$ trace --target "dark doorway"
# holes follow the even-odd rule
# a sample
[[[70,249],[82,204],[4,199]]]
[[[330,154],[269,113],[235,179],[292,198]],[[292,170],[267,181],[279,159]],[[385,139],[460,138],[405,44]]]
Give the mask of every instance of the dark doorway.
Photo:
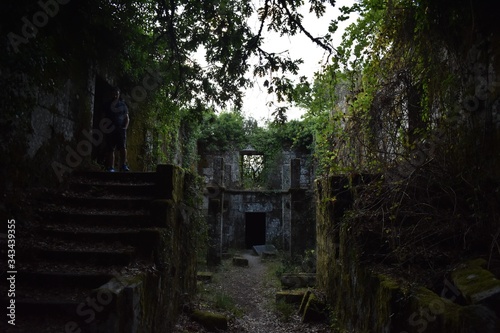
[[[105,117],[106,109],[110,106],[113,91],[113,87],[104,79],[97,75],[95,81],[95,86],[94,107],[92,123],[93,133],[100,133],[100,135],[94,135],[94,139],[95,141],[92,152],[92,159],[98,163],[104,165],[106,158],[106,150],[104,137],[101,137],[102,133],[101,124],[102,119]]]
[[[247,248],[251,248],[256,245],[266,245],[266,213],[245,213],[245,243]]]

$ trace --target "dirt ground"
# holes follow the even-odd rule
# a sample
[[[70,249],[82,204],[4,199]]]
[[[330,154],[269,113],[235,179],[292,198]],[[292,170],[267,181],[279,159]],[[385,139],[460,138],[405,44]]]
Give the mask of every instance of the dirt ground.
[[[304,333],[309,332],[324,333],[331,332],[328,323],[303,324],[297,314],[298,306],[292,305],[276,305],[275,294],[280,288],[280,282],[275,273],[279,263],[279,259],[268,260],[262,261],[261,257],[255,255],[250,251],[237,253],[250,261],[248,267],[237,267],[232,265],[230,260],[225,260],[219,271],[215,272],[212,282],[205,284],[199,288],[197,299],[193,305],[194,308],[226,315],[229,319],[229,328],[224,332],[235,333],[287,333],[296,332]],[[189,319],[188,315],[182,314],[179,320],[174,333],[200,332],[207,332],[204,328]]]

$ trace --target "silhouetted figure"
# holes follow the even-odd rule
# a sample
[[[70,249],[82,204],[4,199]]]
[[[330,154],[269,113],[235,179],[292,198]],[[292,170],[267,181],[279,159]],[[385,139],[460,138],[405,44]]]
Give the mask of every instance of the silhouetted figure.
[[[126,131],[128,127],[130,119],[129,120],[128,108],[124,101],[120,96],[120,89],[115,87],[112,101],[106,111],[105,116],[112,121],[114,129],[107,136],[107,140],[108,154],[106,164],[106,170],[110,172],[115,172],[115,149],[119,152],[120,158],[120,171],[129,171],[127,159],[126,140]]]

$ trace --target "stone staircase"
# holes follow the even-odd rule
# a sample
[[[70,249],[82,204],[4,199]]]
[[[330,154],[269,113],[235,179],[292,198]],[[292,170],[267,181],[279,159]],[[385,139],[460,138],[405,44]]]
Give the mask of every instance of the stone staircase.
[[[1,332],[136,332],[141,319],[138,309],[138,288],[129,288],[136,275],[156,271],[155,258],[155,247],[158,243],[157,219],[151,217],[151,203],[161,195],[157,182],[158,173],[124,173],[82,172],[73,176],[66,191],[45,197],[29,238],[19,241],[16,287],[16,326],[0,327]],[[125,318],[116,318],[116,313],[126,313]],[[2,290],[2,298],[7,294]],[[3,300],[2,305],[8,304]]]

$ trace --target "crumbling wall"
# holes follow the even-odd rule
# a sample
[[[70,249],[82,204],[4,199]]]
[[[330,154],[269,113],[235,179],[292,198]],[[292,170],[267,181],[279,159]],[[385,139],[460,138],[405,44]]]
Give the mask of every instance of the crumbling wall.
[[[437,293],[423,286],[406,284],[403,279],[390,275],[385,271],[361,261],[361,254],[365,240],[356,234],[356,226],[352,224],[352,220],[344,219],[344,213],[351,207],[353,195],[351,191],[353,181],[346,176],[333,176],[316,181],[317,232],[317,287],[325,291],[331,308],[332,321],[340,331],[416,333],[477,332],[498,332],[500,325],[499,317],[500,281],[484,269],[484,262],[474,261],[456,269],[452,274],[451,280],[445,282],[441,291]]]
[[[2,179],[5,183],[0,184],[3,190],[9,191],[32,184],[52,184],[62,181],[65,174],[81,165],[92,152],[92,140],[90,134],[92,119],[95,84],[95,69],[85,64],[74,64],[67,72],[47,75],[46,82],[41,83],[26,73],[12,72],[7,69],[2,70],[1,96],[9,98],[2,98],[2,111],[1,125],[2,129],[0,151],[3,157],[1,164]]]
[[[283,206],[282,202],[288,196],[286,193],[280,194],[260,191],[242,192],[235,191],[224,193],[225,201],[223,220],[223,249],[234,248],[245,248],[245,213],[266,213],[266,243],[275,245],[278,249],[283,249],[288,247],[289,239],[284,237],[289,234],[289,227],[283,219]]]
[[[153,279],[148,292],[143,301],[143,306],[150,307],[150,321],[147,323],[152,330],[143,330],[152,332],[161,331],[167,332],[172,330],[183,302],[196,291],[196,261],[205,235],[202,226],[204,222],[200,217],[198,203],[199,190],[195,176],[189,173],[185,173],[180,167],[169,165],[160,165],[157,170],[159,186],[165,191],[164,198],[153,203],[152,218],[162,221],[164,226],[160,232],[156,248],[155,259],[158,272],[149,274],[149,280]]]
[[[273,182],[265,182],[271,186],[261,189],[243,189],[241,178],[241,156],[239,151],[205,154],[201,156],[198,170],[204,179],[207,187],[205,194],[204,209],[210,229],[211,256],[215,259],[209,261],[215,263],[219,262],[222,253],[233,247],[240,248],[245,247],[245,213],[266,213],[266,243],[275,245],[279,249],[298,255],[315,247],[315,231],[314,194],[311,190],[312,179],[314,174],[308,157],[293,151],[282,151],[280,163],[273,166],[273,171],[267,176],[273,178]]]

